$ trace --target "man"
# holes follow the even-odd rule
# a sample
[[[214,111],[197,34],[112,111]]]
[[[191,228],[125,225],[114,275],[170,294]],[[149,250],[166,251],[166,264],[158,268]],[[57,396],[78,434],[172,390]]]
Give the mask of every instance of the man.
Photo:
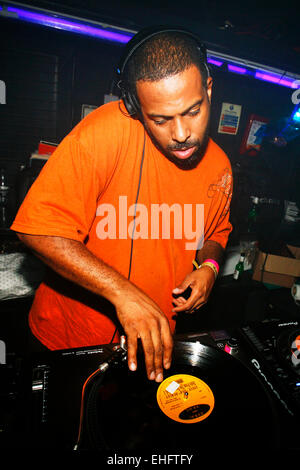
[[[135,370],[137,366],[137,346],[139,339],[143,346],[148,379],[160,382],[163,378],[163,368],[170,368],[176,312],[192,312],[206,302],[211,291],[230,231],[229,212],[232,183],[230,164],[225,154],[208,136],[212,84],[201,48],[195,38],[182,32],[171,31],[152,34],[131,49],[121,70],[121,85],[123,100],[100,107],[75,127],[51,157],[30,190],[12,226],[24,243],[52,269],[37,291],[28,322],[33,333],[49,350],[109,343],[118,337],[117,331],[124,330],[127,340],[129,369]],[[201,268],[193,271],[193,261],[195,257]],[[189,287],[191,293],[187,300],[183,294]],[[204,216],[201,220],[201,210],[204,206]]]

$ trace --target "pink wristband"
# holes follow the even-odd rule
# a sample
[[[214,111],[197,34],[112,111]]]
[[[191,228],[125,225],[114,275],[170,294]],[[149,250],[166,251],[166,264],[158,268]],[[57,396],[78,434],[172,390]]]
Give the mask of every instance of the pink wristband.
[[[207,262],[212,263],[216,268],[218,273],[219,271],[219,265],[215,260],[211,259],[207,259],[203,262],[205,263]]]

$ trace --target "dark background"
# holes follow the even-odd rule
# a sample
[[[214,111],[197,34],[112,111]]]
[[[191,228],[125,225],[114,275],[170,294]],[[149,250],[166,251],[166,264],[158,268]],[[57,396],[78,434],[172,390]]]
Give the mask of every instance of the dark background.
[[[22,178],[21,166],[27,165],[31,154],[36,151],[40,140],[59,143],[63,138],[81,119],[81,108],[83,104],[98,106],[103,103],[104,95],[111,91],[115,68],[124,46],[119,44],[0,17],[0,78],[6,82],[7,104],[0,106],[0,167],[5,168],[10,189],[10,207],[9,216],[11,222],[20,203],[19,189]],[[181,2],[133,1],[117,1],[103,2],[75,0],[59,1],[24,1],[24,5],[42,7],[46,9],[97,21],[101,21],[135,31],[152,24],[167,24],[183,26],[197,33],[210,49],[294,73],[300,73],[300,44],[296,19],[297,6],[286,3],[282,7],[266,3],[262,6],[257,2],[191,2],[187,5]],[[254,157],[240,154],[239,150],[250,114],[257,114],[275,121],[290,115],[294,107],[291,99],[292,89],[227,72],[212,66],[214,82],[211,125],[211,136],[227,153],[232,163],[235,180],[231,217],[235,227],[231,237],[234,243],[238,237],[250,205],[250,195],[294,200],[298,198],[299,168],[299,137],[284,148],[270,147]],[[242,105],[242,111],[238,133],[234,136],[217,133],[222,102]]]
[[[6,18],[0,17],[0,79],[6,82],[6,105],[0,105],[0,168],[5,169],[9,187],[9,224],[14,217],[24,194],[31,154],[36,151],[41,140],[59,143],[70,130],[80,121],[82,105],[100,106],[111,88],[115,76],[114,71],[124,48],[122,45]],[[299,5],[294,2],[228,1],[204,0],[195,2],[146,0],[111,0],[107,2],[99,0],[29,1],[23,0],[23,5],[39,7],[136,31],[146,26],[157,24],[180,25],[198,34],[206,44],[208,49],[283,70],[300,75]],[[240,153],[240,147],[250,115],[257,114],[274,122],[290,116],[294,108],[292,101],[292,89],[234,74],[212,66],[212,74],[214,81],[210,135],[227,153],[232,164],[234,179],[234,188],[231,217],[234,228],[228,244],[237,245],[246,227],[251,195],[280,200],[280,206],[264,207],[263,218],[264,238],[275,238],[282,218],[282,201],[287,200],[299,201],[300,177],[300,142],[298,137],[282,148],[265,142],[259,154],[253,156]],[[290,289],[268,289],[263,283],[251,281],[251,272],[246,271],[239,282],[232,281],[232,276],[219,277],[209,302],[193,316],[183,314],[177,320],[177,332],[185,333],[235,327],[249,322],[273,318],[284,320],[299,319],[299,308],[291,297]],[[31,336],[28,331],[28,314],[33,296],[1,301],[0,339],[6,342],[9,361],[8,369],[2,368],[5,386],[0,395],[0,445],[16,438],[23,442],[27,422],[18,422],[19,390],[16,384],[15,370],[19,371],[19,358],[27,354]],[[223,101],[243,106],[237,135],[218,134],[218,126]],[[300,241],[299,229],[289,234],[295,244]],[[292,436],[291,428],[287,427],[286,436]],[[14,233],[4,230],[4,237]],[[22,406],[21,417],[26,409]]]

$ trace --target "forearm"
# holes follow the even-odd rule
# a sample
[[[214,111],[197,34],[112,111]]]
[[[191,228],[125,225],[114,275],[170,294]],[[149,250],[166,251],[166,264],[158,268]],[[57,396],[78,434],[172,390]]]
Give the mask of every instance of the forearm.
[[[173,342],[169,324],[167,318],[153,300],[123,276],[94,255],[81,242],[59,237],[24,235],[18,234],[20,239],[42,260],[60,275],[89,290],[108,299],[115,306],[117,315],[127,336],[128,349],[127,354],[129,367],[134,371],[137,366],[136,358],[138,338],[142,343],[145,354],[145,361],[148,377],[160,382],[163,378],[163,366],[169,369],[171,361]]]
[[[216,277],[213,269],[209,266],[204,266],[199,269],[192,271],[186,276],[182,283],[173,290],[173,294],[177,296],[173,302],[176,307],[172,310],[175,312],[193,312],[207,302],[209,296],[214,284]],[[220,266],[224,251],[221,245],[213,241],[206,241],[203,246],[202,249],[197,252],[196,257],[196,261],[200,266],[206,259],[214,259]],[[181,296],[180,296],[188,287],[192,290],[188,300]]]
[[[198,251],[196,255],[196,260],[198,264],[202,264],[206,259],[214,259],[220,265],[222,261],[224,253],[224,250],[222,246],[218,243],[217,242],[208,240],[204,243],[203,247],[199,250]]]
[[[128,280],[89,251],[84,244],[78,241],[60,237],[48,236],[38,236],[18,234],[19,238],[26,245],[47,265],[63,277],[85,288],[94,293],[105,297],[115,305],[118,301],[121,294],[130,284]]]

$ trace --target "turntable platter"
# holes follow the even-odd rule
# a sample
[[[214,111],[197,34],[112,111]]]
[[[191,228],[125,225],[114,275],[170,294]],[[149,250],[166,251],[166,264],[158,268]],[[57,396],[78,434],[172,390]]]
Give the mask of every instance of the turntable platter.
[[[164,381],[160,384],[147,380],[142,358],[139,359],[139,369],[135,372],[130,372],[126,363],[118,364],[110,368],[92,383],[85,403],[83,432],[80,444],[80,449],[96,449],[106,451],[157,451],[183,453],[206,454],[209,449],[218,449],[233,445],[245,448],[266,448],[276,446],[276,420],[269,397],[256,376],[238,360],[217,348],[198,343],[176,342],[174,348],[173,360],[171,369],[165,372]]]

